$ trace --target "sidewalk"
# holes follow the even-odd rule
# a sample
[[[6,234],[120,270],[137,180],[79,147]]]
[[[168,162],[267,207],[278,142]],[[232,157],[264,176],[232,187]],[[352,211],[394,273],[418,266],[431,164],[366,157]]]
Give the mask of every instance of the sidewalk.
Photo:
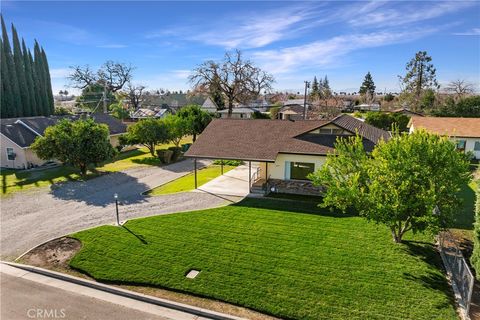
[[[115,287],[43,269],[24,265],[8,264],[2,262],[0,268],[2,288],[1,293],[2,307],[1,319],[28,319],[30,315],[39,310],[45,310],[65,314],[64,319],[109,319],[114,320],[127,319],[190,320],[220,319],[225,320],[240,320],[240,318],[163,299],[152,297]]]

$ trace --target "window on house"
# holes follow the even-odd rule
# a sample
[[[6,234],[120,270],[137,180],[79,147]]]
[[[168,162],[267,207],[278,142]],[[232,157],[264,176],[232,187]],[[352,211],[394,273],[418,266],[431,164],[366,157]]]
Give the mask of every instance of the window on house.
[[[475,141],[474,147],[474,151],[480,151],[480,141]]]
[[[15,156],[14,149],[12,148],[6,148],[7,159],[10,160],[15,160],[16,154]]]
[[[461,151],[465,151],[466,144],[466,140],[457,140],[457,144],[456,146],[457,150]]]
[[[307,175],[314,172],[315,167],[314,163],[293,162],[291,162],[290,165],[290,179],[301,180],[308,180]]]

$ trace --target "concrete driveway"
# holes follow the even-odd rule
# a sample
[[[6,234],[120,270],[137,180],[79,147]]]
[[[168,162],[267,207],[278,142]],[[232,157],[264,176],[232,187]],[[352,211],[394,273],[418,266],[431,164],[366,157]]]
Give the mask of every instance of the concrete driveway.
[[[193,168],[193,160],[185,160],[177,163],[162,167],[143,167],[105,175],[85,182],[67,182],[47,188],[36,189],[32,191],[20,192],[1,199],[0,234],[0,257],[5,260],[13,260],[27,250],[50,239],[91,227],[115,222],[115,207],[113,194],[118,193],[120,200],[120,220],[160,214],[209,208],[227,204],[238,199],[224,197],[220,197],[214,194],[189,192],[153,197],[142,196],[141,192],[175,179],[190,172]],[[210,161],[201,161],[200,165],[207,165]]]
[[[241,165],[236,168],[229,171],[223,175],[216,178],[199,187],[195,192],[201,192],[216,195],[225,195],[243,197],[249,194],[249,169],[248,165]],[[253,177],[254,172],[256,171],[258,166],[252,162],[251,172]]]

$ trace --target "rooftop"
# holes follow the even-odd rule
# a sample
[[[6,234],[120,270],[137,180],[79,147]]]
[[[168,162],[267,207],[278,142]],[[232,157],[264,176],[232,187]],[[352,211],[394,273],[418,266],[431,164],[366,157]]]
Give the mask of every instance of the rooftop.
[[[421,117],[413,116],[410,121],[408,127],[413,126],[415,130],[422,128],[430,132],[442,135],[461,137],[467,137],[480,138],[480,118],[468,118],[446,117]]]

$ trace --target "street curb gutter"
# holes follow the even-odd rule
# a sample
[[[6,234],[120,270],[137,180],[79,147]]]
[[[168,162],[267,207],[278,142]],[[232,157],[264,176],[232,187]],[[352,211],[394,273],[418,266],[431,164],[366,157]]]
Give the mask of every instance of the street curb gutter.
[[[1,263],[20,269],[34,273],[39,274],[83,286],[120,296],[172,309],[211,319],[220,320],[245,320],[245,318],[238,317],[201,308],[164,299],[150,296],[115,287],[92,281],[79,278],[53,271],[31,266],[11,262],[1,261]]]

